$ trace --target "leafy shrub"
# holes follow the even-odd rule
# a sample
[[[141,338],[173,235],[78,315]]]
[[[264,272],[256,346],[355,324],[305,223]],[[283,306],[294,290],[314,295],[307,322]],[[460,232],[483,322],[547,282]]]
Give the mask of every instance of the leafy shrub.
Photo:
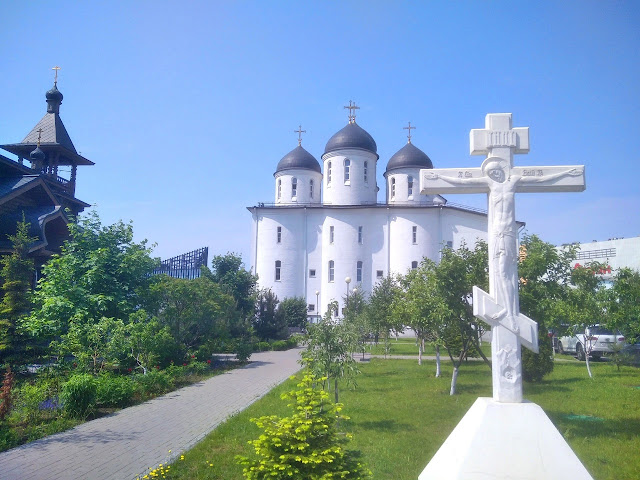
[[[257,439],[250,442],[259,458],[254,460],[241,456],[236,457],[238,463],[244,466],[243,471],[244,477],[251,480],[270,478],[289,478],[314,480],[327,479],[344,479],[361,480],[371,478],[371,472],[362,464],[356,460],[354,452],[343,449],[344,445],[350,437],[341,435],[338,431],[338,420],[349,418],[340,414],[341,405],[332,403],[327,392],[313,387],[323,381],[307,372],[298,386],[299,390],[283,394],[281,398],[292,401],[288,405],[293,411],[293,415],[289,417],[265,416],[250,420],[265,432]]]
[[[130,377],[124,376],[117,376],[107,374],[99,376],[96,380],[97,390],[96,402],[99,406],[121,408],[128,406],[132,401],[137,388],[135,383]]]
[[[156,370],[151,370],[145,375],[138,375],[135,377],[142,390],[143,395],[148,396],[154,396],[163,394],[173,389],[175,383],[173,378],[169,375],[162,371]]]
[[[280,351],[287,350],[289,347],[288,342],[284,340],[277,340],[272,342],[271,346],[274,351]]]
[[[188,370],[193,373],[199,375],[203,375],[210,371],[210,365],[205,362],[197,361],[192,361],[188,366]]]
[[[78,374],[70,377],[68,381],[63,385],[60,397],[65,412],[70,416],[76,418],[85,418],[95,409],[97,394],[97,385],[93,376],[88,374]]]
[[[40,417],[42,412],[56,410],[59,408],[58,401],[58,392],[55,383],[47,379],[41,380],[34,383],[25,383],[18,388],[15,394],[14,405],[14,409],[17,415],[28,423],[33,423]]]
[[[271,344],[268,342],[261,341],[254,344],[254,351],[257,352],[267,351],[271,350]]]
[[[553,370],[552,345],[551,339],[547,334],[547,330],[543,323],[539,321],[538,325],[539,343],[539,353],[536,354],[525,348],[522,349],[522,373],[524,381],[535,382],[539,381]]]

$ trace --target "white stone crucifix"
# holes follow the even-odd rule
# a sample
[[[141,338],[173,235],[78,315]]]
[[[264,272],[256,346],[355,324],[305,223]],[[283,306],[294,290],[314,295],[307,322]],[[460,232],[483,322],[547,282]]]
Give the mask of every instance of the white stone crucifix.
[[[513,153],[527,153],[529,149],[529,128],[512,128],[512,115],[508,113],[487,114],[484,129],[472,129],[470,135],[470,154],[475,155],[487,155],[480,168],[436,169],[421,170],[421,194],[472,193],[488,193],[489,294],[477,287],[473,287],[473,302],[474,314],[492,326],[492,361],[493,397],[497,402],[522,403],[521,343],[534,352],[538,352],[538,340],[537,323],[520,313],[519,306],[517,265],[518,259],[518,244],[515,211],[515,192],[556,192],[581,191],[585,189],[584,166],[551,166],[517,167],[513,165]]]

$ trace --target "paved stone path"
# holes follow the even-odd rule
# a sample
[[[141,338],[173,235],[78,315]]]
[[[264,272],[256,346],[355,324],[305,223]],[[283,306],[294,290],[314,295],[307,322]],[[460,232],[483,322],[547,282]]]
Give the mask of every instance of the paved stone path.
[[[129,480],[145,474],[150,467],[169,462],[191,447],[231,415],[244,409],[300,369],[299,361],[301,348],[282,352],[264,352],[253,354],[249,365],[184,388],[140,405],[124,409],[110,416],[88,422],[71,430],[45,438],[0,454],[0,480]]]

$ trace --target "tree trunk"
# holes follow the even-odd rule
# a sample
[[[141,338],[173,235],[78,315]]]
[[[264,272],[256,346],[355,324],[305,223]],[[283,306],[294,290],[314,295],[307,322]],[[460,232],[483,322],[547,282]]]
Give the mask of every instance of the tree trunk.
[[[419,349],[418,356],[418,365],[422,365],[422,356],[423,346],[422,342],[418,341],[418,351]]]
[[[435,349],[436,351],[436,378],[438,378],[441,376],[441,372],[440,353],[440,345],[436,345]]]
[[[455,395],[456,391],[457,376],[458,376],[459,365],[455,363],[451,382],[450,396],[451,396]]]
[[[336,405],[339,401],[338,392],[338,380],[337,375],[334,379],[334,389],[335,401]]]

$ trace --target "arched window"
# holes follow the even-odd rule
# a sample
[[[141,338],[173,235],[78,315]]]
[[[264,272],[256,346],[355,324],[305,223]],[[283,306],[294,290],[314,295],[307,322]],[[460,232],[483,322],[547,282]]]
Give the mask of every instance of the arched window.
[[[334,226],[330,226],[329,229],[329,243],[332,244],[334,243],[334,235],[335,231]]]
[[[327,184],[328,186],[331,182],[332,170],[332,163],[330,160],[327,164]]]
[[[292,197],[296,197],[297,195],[297,179],[298,178],[294,177],[292,179]]]
[[[328,281],[330,282],[334,282],[334,261],[332,260],[331,259],[328,263]]]
[[[396,183],[395,178],[392,178],[391,181],[391,199],[394,199],[395,197],[395,191]]]
[[[345,159],[344,162],[344,183],[349,182],[350,178],[350,163],[351,165],[350,159]]]
[[[415,270],[416,269],[418,268],[418,262],[416,261],[412,261],[411,265],[411,269]]]
[[[413,244],[417,244],[417,226],[413,226],[412,229],[412,242]]]
[[[310,181],[310,199],[313,199],[314,195],[314,182],[312,178]]]
[[[368,161],[364,161],[363,170],[363,179],[366,184],[368,181]]]
[[[281,277],[281,262],[282,261],[279,260],[275,261],[275,279],[276,281],[280,281]]]
[[[408,176],[408,195],[410,198],[413,194],[413,183],[414,181],[412,176]]]
[[[282,237],[282,228],[283,227],[279,226],[277,228],[277,243],[281,243]]]
[[[280,200],[281,198],[281,189],[282,183],[281,179],[278,179],[277,186],[277,199]]]
[[[358,282],[362,282],[362,269],[363,263],[362,261],[358,261],[357,263],[356,276],[356,281]]]

